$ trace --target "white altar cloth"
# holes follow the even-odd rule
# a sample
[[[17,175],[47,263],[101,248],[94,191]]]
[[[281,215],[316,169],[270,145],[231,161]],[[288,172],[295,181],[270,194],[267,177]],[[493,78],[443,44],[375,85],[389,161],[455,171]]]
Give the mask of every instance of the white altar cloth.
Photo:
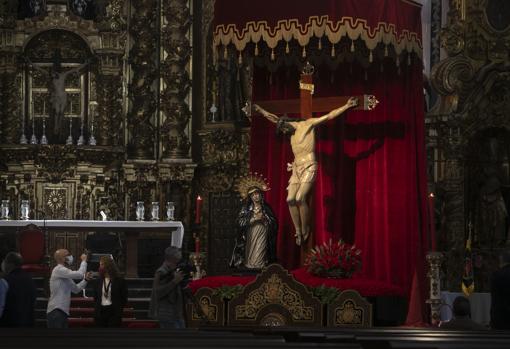
[[[182,249],[182,244],[184,232],[184,228],[182,222],[178,221],[110,221],[88,220],[0,220],[0,230],[17,230],[21,227],[31,224],[37,225],[41,228],[48,228],[51,230],[64,230],[68,229],[86,231],[118,231],[127,232],[160,231],[168,231],[172,233],[172,239],[171,244]]]

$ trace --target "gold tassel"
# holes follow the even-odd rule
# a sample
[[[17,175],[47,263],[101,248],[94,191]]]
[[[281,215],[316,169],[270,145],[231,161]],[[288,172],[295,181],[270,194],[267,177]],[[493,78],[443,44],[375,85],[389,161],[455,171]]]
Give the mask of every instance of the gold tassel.
[[[322,50],[322,38],[319,38],[318,46],[318,50]]]
[[[350,48],[351,52],[355,52],[355,49],[354,42],[355,41],[351,40],[351,47]]]
[[[290,53],[290,49],[289,44],[290,43],[286,42],[286,50],[285,48],[286,54],[289,54]]]
[[[239,50],[238,61],[239,65],[241,65],[243,61],[242,56],[241,50],[240,52]]]
[[[258,43],[255,43],[255,47],[254,52],[255,56],[258,56],[259,54],[259,52]]]
[[[373,61],[373,56],[372,49],[369,54],[369,62],[372,63]]]
[[[275,56],[274,49],[271,49],[271,60],[274,61],[275,60]]]
[[[303,46],[302,53],[302,57],[305,58],[306,58],[306,48],[307,47]]]
[[[332,44],[331,53],[331,57],[335,57],[336,53],[335,50],[335,44]]]
[[[223,54],[225,60],[226,59],[228,58],[228,53],[227,46],[224,46],[224,56]]]
[[[384,56],[387,57],[388,57],[388,53],[389,55],[388,51],[388,47],[389,46],[385,45]]]

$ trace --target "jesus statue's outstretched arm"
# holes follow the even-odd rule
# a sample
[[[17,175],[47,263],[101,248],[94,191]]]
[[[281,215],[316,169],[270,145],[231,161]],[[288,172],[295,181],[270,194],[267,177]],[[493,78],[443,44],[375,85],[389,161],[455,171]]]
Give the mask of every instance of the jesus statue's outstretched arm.
[[[320,117],[314,118],[311,119],[313,123],[314,126],[316,126],[333,119],[344,113],[347,110],[354,107],[358,106],[358,99],[355,97],[350,97],[346,104],[329,112],[329,113]]]
[[[260,113],[267,119],[271,122],[276,124],[277,122],[278,124],[279,119],[276,115],[269,112],[260,107],[259,105],[255,104],[253,106],[254,110]]]

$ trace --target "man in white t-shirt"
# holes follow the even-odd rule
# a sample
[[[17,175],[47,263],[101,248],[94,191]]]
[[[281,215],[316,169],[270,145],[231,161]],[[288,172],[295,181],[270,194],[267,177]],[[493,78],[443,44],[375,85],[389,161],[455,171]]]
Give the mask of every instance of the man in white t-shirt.
[[[88,281],[91,277],[91,273],[86,273],[87,265],[87,254],[81,254],[81,263],[79,268],[76,272],[69,269],[73,262],[73,256],[65,249],[60,249],[55,252],[54,257],[57,263],[52,272],[50,279],[50,296],[47,308],[47,324],[48,328],[67,328],[70,304],[71,300],[71,293],[78,293],[86,287]],[[82,280],[77,284],[73,280]]]

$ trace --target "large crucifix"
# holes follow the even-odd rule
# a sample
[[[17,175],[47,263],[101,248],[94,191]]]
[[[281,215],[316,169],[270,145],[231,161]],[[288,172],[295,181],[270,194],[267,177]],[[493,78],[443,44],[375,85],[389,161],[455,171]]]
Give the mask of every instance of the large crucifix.
[[[276,124],[278,131],[289,136],[294,159],[293,163],[288,165],[288,171],[293,171],[289,180],[287,200],[291,217],[295,228],[296,245],[300,245],[307,240],[311,232],[311,211],[309,205],[309,198],[317,173],[317,164],[315,152],[315,127],[335,118],[349,109],[368,110],[374,109],[378,103],[377,99],[372,95],[327,97],[315,98],[312,105],[312,96],[314,92],[314,87],[312,78],[314,69],[308,62],[302,71],[300,83],[300,99],[264,101],[253,104],[253,109],[261,114],[270,121]],[[274,114],[288,114],[291,113],[299,113],[303,117],[290,119],[278,117]],[[251,118],[251,105],[249,101],[243,110]],[[313,112],[329,112],[321,117],[312,117]],[[272,113],[265,110],[270,109]]]

